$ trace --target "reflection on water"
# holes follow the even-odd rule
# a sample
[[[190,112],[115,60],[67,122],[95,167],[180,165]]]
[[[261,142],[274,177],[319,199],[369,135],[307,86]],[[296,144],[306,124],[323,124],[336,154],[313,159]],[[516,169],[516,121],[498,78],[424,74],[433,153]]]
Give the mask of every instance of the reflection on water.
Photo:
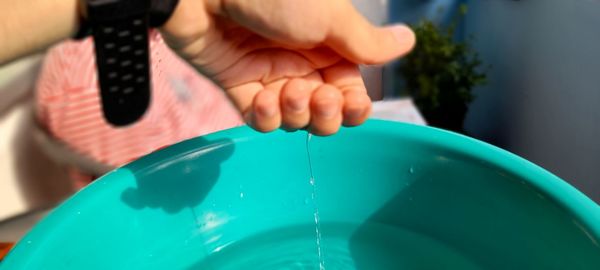
[[[321,228],[324,233],[321,244],[324,251],[324,258],[327,263],[327,269],[367,269],[371,270],[388,269],[481,269],[471,261],[460,254],[455,250],[426,236],[398,227],[375,223],[368,223],[360,225],[340,223],[321,223]],[[314,225],[308,224],[304,226],[289,227],[264,233],[226,246],[189,269],[217,269],[221,270],[240,269],[320,269],[320,262],[314,252]]]

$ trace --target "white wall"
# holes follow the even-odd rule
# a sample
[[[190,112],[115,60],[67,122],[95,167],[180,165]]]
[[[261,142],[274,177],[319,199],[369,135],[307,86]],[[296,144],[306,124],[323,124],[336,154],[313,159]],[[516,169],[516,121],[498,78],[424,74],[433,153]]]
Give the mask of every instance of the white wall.
[[[15,168],[15,156],[12,145],[15,134],[22,119],[24,114],[24,110],[15,106],[26,93],[28,86],[19,85],[15,85],[15,77],[29,72],[31,67],[34,63],[29,60],[23,60],[0,69],[0,220],[6,217],[17,214],[26,210],[27,206],[25,199],[20,191]]]
[[[18,187],[17,178],[15,175],[14,164],[14,157],[10,142],[11,142],[19,120],[23,114],[22,110],[16,110],[0,119],[0,220],[19,213],[25,211],[27,207],[26,203]]]
[[[31,90],[40,59],[38,55],[0,68],[0,220],[19,214],[34,208],[45,207],[59,201],[71,192],[71,187],[65,176],[63,169],[58,166],[45,157],[32,141],[30,130],[33,118],[30,110]]]
[[[387,22],[388,6],[388,0],[351,0],[355,6],[368,20],[377,25],[383,25]],[[382,76],[383,67],[375,66],[366,67],[361,67],[361,72],[371,99],[375,100],[379,100],[383,98],[383,74]]]
[[[501,0],[487,1],[473,0],[468,2],[470,6],[466,22],[466,32],[475,37],[475,47],[481,54],[484,61],[492,66],[489,85],[478,90],[476,99],[466,120],[466,129],[474,136],[487,140],[527,158],[569,181],[600,203],[600,0],[529,0],[517,1]]]

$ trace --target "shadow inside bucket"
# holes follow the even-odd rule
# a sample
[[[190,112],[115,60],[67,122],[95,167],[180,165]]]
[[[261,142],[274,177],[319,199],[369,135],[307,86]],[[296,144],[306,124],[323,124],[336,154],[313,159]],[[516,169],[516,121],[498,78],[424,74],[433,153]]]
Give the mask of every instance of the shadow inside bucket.
[[[596,239],[566,211],[550,198],[544,196],[540,191],[517,176],[505,173],[497,168],[475,165],[470,161],[452,159],[421,167],[421,172],[409,187],[401,190],[358,228],[353,234],[349,242],[349,247],[357,269],[389,269],[385,265],[408,269],[597,269],[600,264],[600,248]]]
[[[150,166],[138,167],[142,162],[134,162],[124,167],[131,171],[135,177],[137,186],[124,190],[121,195],[121,200],[129,206],[136,209],[151,208],[161,209],[170,214],[178,213],[185,208],[192,208],[200,204],[208,194],[219,178],[221,168],[220,164],[228,159],[233,154],[234,145],[232,140],[227,139],[212,141],[199,137],[162,150],[156,154],[166,158],[154,158],[162,162]],[[183,153],[181,149],[194,149]],[[190,147],[190,145],[199,145],[202,147]]]

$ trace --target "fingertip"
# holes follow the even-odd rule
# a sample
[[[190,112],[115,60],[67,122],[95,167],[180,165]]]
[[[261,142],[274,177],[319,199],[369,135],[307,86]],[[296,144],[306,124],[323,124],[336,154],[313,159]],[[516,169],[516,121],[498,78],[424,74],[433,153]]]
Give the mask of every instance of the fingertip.
[[[274,130],[278,128],[281,124],[281,117],[277,95],[271,91],[263,90],[256,95],[252,109],[250,113],[251,122],[250,123],[253,128],[261,132],[269,132]]]
[[[333,118],[341,111],[341,105],[343,102],[343,98],[339,90],[333,86],[326,84],[324,84],[317,89],[313,94],[311,100],[311,114],[314,116],[325,120]]]
[[[327,43],[331,48],[341,55],[355,63],[369,65],[376,65],[383,64],[396,58],[406,54],[414,47],[416,40],[414,32],[408,26],[401,24],[383,27],[377,27],[367,22],[362,22],[358,18],[355,27],[349,29],[346,27],[341,27],[338,33],[333,34]]]
[[[345,101],[344,102],[343,116],[344,116],[343,122],[344,126],[356,126],[360,125],[366,121],[369,116],[371,112],[371,101],[367,94],[363,92],[355,91],[347,91],[344,96]]]
[[[343,97],[338,89],[330,85],[325,84],[317,89],[312,95],[311,104],[311,116],[309,129],[311,133],[321,136],[326,136],[334,134],[338,131],[342,123],[342,111]]]
[[[308,129],[309,132],[314,135],[319,136],[330,136],[336,134],[339,130],[341,126],[342,125],[337,125],[329,127],[325,127],[319,126],[318,125],[314,126],[311,125]]]
[[[412,29],[408,26],[404,24],[394,24],[396,25],[391,25],[383,28],[391,32],[393,37],[395,38],[398,44],[398,54],[401,55],[407,54],[409,52],[413,49],[416,43],[416,38],[415,34]]]
[[[281,104],[284,110],[291,112],[301,112],[307,110],[310,100],[310,93],[311,91],[309,83],[303,79],[296,78],[289,81],[283,88],[281,95]]]
[[[286,130],[291,131],[306,127],[310,120],[310,113],[309,106],[312,90],[310,82],[304,79],[297,78],[291,80],[283,87],[281,95],[282,125]]]
[[[254,109],[257,115],[264,118],[270,118],[275,117],[278,112],[278,108],[277,104],[276,95],[270,91],[262,91],[258,93],[255,99]]]

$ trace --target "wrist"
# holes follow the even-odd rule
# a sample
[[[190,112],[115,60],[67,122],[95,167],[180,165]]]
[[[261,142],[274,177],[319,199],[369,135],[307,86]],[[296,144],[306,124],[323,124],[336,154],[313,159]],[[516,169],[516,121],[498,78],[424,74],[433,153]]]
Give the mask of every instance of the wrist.
[[[209,31],[210,23],[210,17],[205,5],[206,1],[188,0],[180,0],[171,17],[163,26],[159,28],[163,37],[167,44],[181,56],[188,61],[192,61],[204,47],[204,38]]]
[[[86,1],[84,0],[79,0],[77,1],[77,5],[78,17],[82,20],[87,20],[87,10]]]
[[[71,36],[75,39],[82,39],[90,35],[91,35],[91,28],[88,22],[88,20],[87,5],[86,0],[77,0],[77,15],[78,21],[77,19],[78,24],[76,28],[76,32]]]
[[[175,11],[179,3],[179,0],[152,0],[150,6],[149,23],[151,27],[159,27],[164,25],[171,17]]]
[[[179,0],[150,0],[150,9],[148,15],[148,21],[150,27],[159,27],[163,25],[168,21],[178,5]],[[81,39],[91,35],[91,29],[89,21],[88,10],[88,0],[77,0],[78,22],[79,22],[78,29],[74,36],[75,39]]]

